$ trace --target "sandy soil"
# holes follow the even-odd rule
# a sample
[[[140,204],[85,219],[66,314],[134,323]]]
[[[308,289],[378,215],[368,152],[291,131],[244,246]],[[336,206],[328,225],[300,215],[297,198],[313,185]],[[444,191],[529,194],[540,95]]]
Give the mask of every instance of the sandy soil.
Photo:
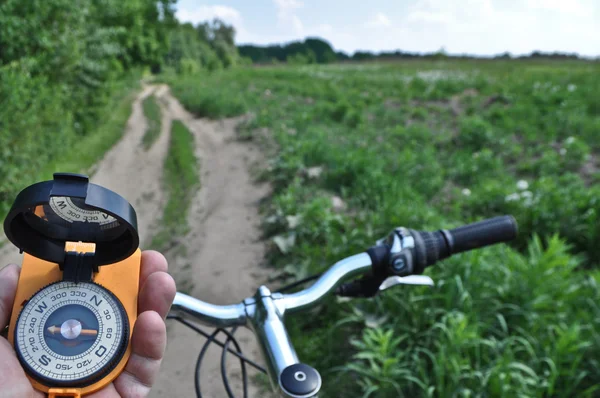
[[[201,187],[192,204],[189,221],[191,230],[187,236],[179,238],[180,243],[164,253],[170,263],[170,271],[178,283],[179,291],[184,286],[189,293],[205,301],[220,304],[236,303],[251,295],[265,278],[266,272],[261,266],[265,250],[264,243],[260,241],[258,202],[269,194],[269,186],[254,184],[248,170],[261,159],[259,151],[253,147],[235,140],[235,127],[240,118],[215,121],[193,118],[170,93],[167,86],[144,86],[133,103],[132,112],[124,136],[95,167],[91,181],[118,192],[133,204],[137,213],[142,249],[148,245],[157,227],[166,198],[160,187],[164,160],[168,147],[171,120],[181,119],[195,136],[196,154],[200,162]],[[159,379],[151,393],[151,397],[178,396],[194,396],[194,370],[196,358],[205,339],[182,325],[169,320],[167,349]],[[209,350],[203,364],[201,381],[203,397],[226,397],[221,378],[220,367],[221,350],[215,345]],[[159,100],[163,117],[160,137],[147,152],[140,143],[146,127],[141,104],[142,99],[154,93]],[[239,331],[237,335],[245,355],[262,363],[254,336],[246,329]],[[228,360],[231,385],[237,395],[241,396],[241,379],[235,358],[230,356]],[[0,264],[11,262],[20,263],[20,254],[8,241],[0,250]],[[250,387],[250,397],[263,396],[255,385]],[[249,373],[252,379],[254,371],[250,366]]]
[[[240,122],[240,118],[215,121],[194,118],[168,93],[160,97],[166,114],[183,121],[195,137],[196,155],[200,160],[201,189],[192,204],[189,219],[191,231],[180,246],[165,253],[173,270],[177,281],[192,281],[186,285],[192,295],[205,301],[217,304],[229,304],[238,302],[251,295],[266,275],[266,271],[260,266],[265,250],[264,243],[260,241],[258,204],[269,192],[269,186],[254,184],[248,170],[250,166],[261,160],[260,153],[253,147],[235,140],[235,126]],[[194,396],[194,370],[196,359],[205,340],[184,326],[174,323],[169,326],[169,339],[162,371],[151,397],[176,396]],[[220,369],[221,348],[214,345],[208,350],[201,374],[202,394],[206,397],[227,397],[222,384]],[[261,362],[257,345],[253,336],[247,329],[238,331],[239,340],[245,355]],[[234,358],[230,357],[228,361],[232,388],[241,397],[241,379]],[[249,389],[249,397],[259,397],[258,390],[254,386]]]

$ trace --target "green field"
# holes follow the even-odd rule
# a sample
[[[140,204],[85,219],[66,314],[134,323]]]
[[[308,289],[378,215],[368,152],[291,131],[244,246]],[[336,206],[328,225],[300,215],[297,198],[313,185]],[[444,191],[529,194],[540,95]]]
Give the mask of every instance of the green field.
[[[599,63],[544,61],[417,61],[413,62],[317,66],[244,68],[186,77],[169,78],[174,94],[194,113],[215,118],[249,112],[254,118],[239,127],[241,139],[257,141],[269,155],[269,165],[260,176],[272,182],[275,191],[265,210],[264,233],[275,241],[269,259],[286,282],[321,271],[343,257],[365,250],[394,227],[402,225],[418,229],[449,228],[494,215],[513,214],[520,224],[520,239],[511,246],[499,246],[457,256],[425,271],[436,280],[436,288],[397,288],[373,300],[330,300],[308,316],[288,317],[288,323],[301,360],[323,371],[325,396],[547,397],[596,396],[600,393],[600,271],[600,84]]]

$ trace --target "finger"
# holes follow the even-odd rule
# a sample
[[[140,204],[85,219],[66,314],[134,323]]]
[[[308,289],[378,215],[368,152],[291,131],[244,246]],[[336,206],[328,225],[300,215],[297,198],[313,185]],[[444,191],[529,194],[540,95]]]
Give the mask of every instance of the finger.
[[[164,319],[167,315],[173,302],[176,291],[176,286],[172,277],[167,272],[155,272],[147,277],[146,282],[140,292],[138,300],[138,313],[142,313],[146,311],[155,311]]]
[[[132,347],[132,352],[124,371],[115,381],[114,384],[116,389],[122,397],[142,397],[148,394],[157,376],[166,346],[166,326],[164,321],[158,313],[153,311],[147,311],[139,315],[135,325],[131,341]]]
[[[19,277],[20,269],[17,265],[11,264],[2,269],[0,272],[0,332],[8,323],[12,309],[17,287]]]
[[[111,383],[99,391],[98,391],[88,396],[85,397],[90,398],[115,398],[120,397],[120,395],[117,390],[114,384],[115,383]]]
[[[3,358],[0,362],[0,398],[19,397],[36,397],[41,396],[41,393],[36,393],[31,385],[15,355],[13,348],[7,340],[0,338],[0,358]]]
[[[140,279],[139,284],[141,289],[145,283],[148,276],[156,272],[168,272],[168,265],[167,261],[164,256],[160,253],[156,251],[152,250],[147,250],[142,252],[141,259]]]

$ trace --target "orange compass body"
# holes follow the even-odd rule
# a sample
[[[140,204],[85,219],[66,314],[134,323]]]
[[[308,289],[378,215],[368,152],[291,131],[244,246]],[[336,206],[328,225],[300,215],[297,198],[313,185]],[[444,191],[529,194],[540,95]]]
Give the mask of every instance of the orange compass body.
[[[69,174],[55,174],[54,180],[36,184],[25,189],[17,198],[4,224],[7,237],[25,253],[8,332],[8,337],[33,387],[53,397],[80,397],[97,391],[108,385],[123,371],[131,353],[130,337],[137,318],[137,305],[141,256],[135,212],[129,203],[113,192],[90,183],[85,176]]]

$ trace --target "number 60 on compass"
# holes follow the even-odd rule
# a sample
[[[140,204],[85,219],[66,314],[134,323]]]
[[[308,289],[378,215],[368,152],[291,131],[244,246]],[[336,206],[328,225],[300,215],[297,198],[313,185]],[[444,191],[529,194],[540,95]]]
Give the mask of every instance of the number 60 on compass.
[[[85,175],[56,173],[53,180],[37,183],[26,188],[18,195],[4,222],[5,234],[24,254],[21,272],[8,333],[9,341],[14,345],[17,356],[34,388],[46,393],[51,397],[79,397],[99,390],[114,380],[123,370],[130,354],[130,338],[137,315],[138,284],[141,256],[135,210],[126,200],[112,191],[91,183]]]

